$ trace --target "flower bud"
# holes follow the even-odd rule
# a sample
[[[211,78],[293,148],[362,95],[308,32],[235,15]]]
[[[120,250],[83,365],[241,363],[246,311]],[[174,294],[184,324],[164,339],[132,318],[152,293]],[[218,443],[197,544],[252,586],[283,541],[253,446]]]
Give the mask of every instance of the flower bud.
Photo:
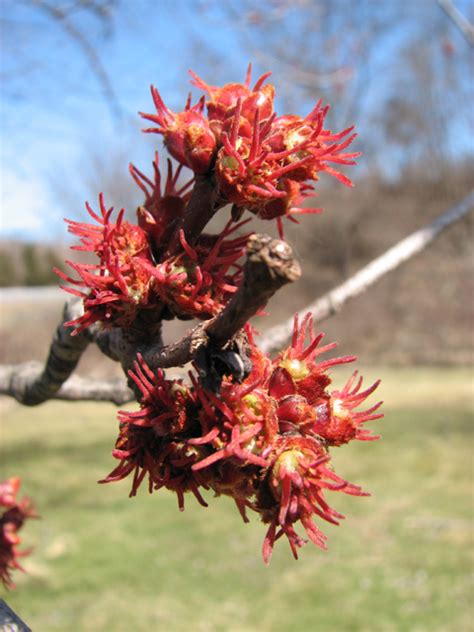
[[[194,122],[186,127],[184,134],[184,140],[183,144],[184,150],[184,156],[186,164],[197,174],[203,174],[208,171],[212,162],[216,148],[216,139],[214,134],[211,130],[207,121],[201,114],[202,120]]]
[[[201,174],[206,172],[209,168],[215,150],[216,144],[215,137],[210,128],[207,120],[202,114],[192,110],[188,110],[176,115],[172,124],[163,131],[164,143],[171,155],[179,162],[188,166],[194,171]]]
[[[209,121],[202,113],[204,100],[202,99],[192,107],[189,98],[184,111],[179,113],[172,112],[164,103],[157,89],[152,87],[151,91],[157,112],[157,114],[149,114],[141,113],[142,117],[156,123],[158,127],[146,129],[145,132],[162,134],[164,138],[164,143],[170,154],[182,165],[188,166],[197,173],[202,174],[208,170],[212,160],[216,145],[215,137],[209,125]]]
[[[257,109],[259,110],[259,117],[261,122],[266,120],[272,116],[273,112],[273,103],[275,91],[274,86],[270,84],[266,84],[257,91],[252,92],[242,103],[242,110],[241,114],[251,123],[254,121]]]
[[[301,430],[302,427],[312,425],[314,422],[316,415],[313,407],[309,405],[306,399],[299,395],[290,395],[280,400],[277,410],[277,414],[280,424],[280,430],[285,432],[287,424],[290,424],[297,427]]]
[[[277,367],[273,372],[269,382],[268,391],[271,396],[278,400],[279,400],[289,395],[293,395],[296,389],[292,378],[287,370],[281,367]]]

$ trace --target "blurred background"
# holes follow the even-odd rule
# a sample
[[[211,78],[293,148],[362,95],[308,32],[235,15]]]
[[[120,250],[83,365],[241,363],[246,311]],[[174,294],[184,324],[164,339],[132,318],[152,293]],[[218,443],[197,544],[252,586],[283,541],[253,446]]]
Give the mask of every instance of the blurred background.
[[[51,268],[68,256],[68,237],[63,217],[86,220],[85,199],[94,205],[101,190],[110,205],[124,206],[132,217],[142,195],[127,173],[130,160],[149,173],[154,150],[161,147],[159,136],[142,134],[139,112],[153,109],[148,85],[156,84],[169,108],[181,110],[190,87],[187,71],[191,68],[212,85],[243,80],[248,62],[254,63],[254,78],[270,69],[277,96],[276,112],[306,115],[319,97],[332,105],[326,124],[338,131],[354,123],[359,134],[355,148],[363,152],[357,167],[349,169],[356,186],[350,190],[328,175],[319,182],[317,205],[325,208],[323,216],[302,218],[303,228],[288,227],[287,235],[303,265],[303,279],[270,304],[271,317],[257,326],[265,328],[342,281],[376,255],[462,198],[472,185],[473,135],[473,90],[472,42],[445,12],[443,0],[392,0],[382,3],[370,0],[343,0],[263,0],[257,4],[243,0],[224,2],[190,0],[125,2],[118,0],[5,0],[0,3],[2,46],[0,285],[5,286],[58,285]],[[467,365],[472,359],[472,254],[470,250],[472,220],[466,219],[405,268],[390,275],[365,297],[347,306],[327,327],[328,333],[370,363]],[[23,350],[36,356],[36,337],[26,340],[1,330],[3,361],[19,361]],[[21,296],[35,297],[35,313],[50,328],[57,315],[40,314],[41,298],[52,293],[2,293],[14,302]],[[473,18],[473,4],[468,0],[458,0],[453,6],[466,21]],[[267,223],[259,228],[269,232],[274,228]]]
[[[51,268],[70,256],[64,217],[86,220],[85,199],[94,205],[101,190],[109,203],[133,213],[142,196],[127,173],[130,160],[148,174],[161,137],[142,134],[138,111],[153,111],[148,85],[156,84],[169,108],[180,111],[191,88],[187,71],[191,68],[211,85],[243,81],[249,60],[255,77],[271,69],[278,113],[307,114],[319,97],[332,105],[326,124],[336,132],[354,123],[359,134],[355,148],[364,153],[348,174],[356,185],[350,190],[327,175],[318,184],[318,203],[324,215],[303,217],[301,227],[286,226],[286,234],[303,266],[303,278],[271,301],[268,317],[255,323],[262,331],[332,288],[396,242],[462,199],[472,187],[473,144],[473,0],[248,0],[0,0],[1,59],[0,363],[44,358],[63,300]],[[216,502],[207,512],[191,507],[178,517],[172,497],[126,499],[126,485],[104,489],[94,483],[113,466],[109,455],[116,431],[112,406],[48,403],[33,412],[2,399],[8,470],[21,474],[44,519],[29,531],[38,552],[26,563],[30,574],[20,578],[18,592],[7,597],[35,630],[195,629],[200,630],[468,630],[473,620],[468,604],[472,565],[472,510],[465,501],[472,490],[472,380],[474,289],[471,217],[466,218],[448,231],[427,250],[348,305],[323,326],[329,338],[339,340],[341,353],[356,353],[367,374],[384,376],[388,415],[381,428],[385,441],[351,449],[341,458],[342,472],[376,493],[373,500],[359,502],[342,499],[338,510],[347,507],[348,525],[330,531],[331,553],[303,550],[301,563],[293,563],[283,545],[268,571],[258,559],[262,525],[243,526],[226,501]],[[92,376],[117,375],[117,368],[90,350],[81,361],[80,372]],[[171,343],[181,329],[173,323],[164,334]],[[267,223],[257,228],[275,232]]]

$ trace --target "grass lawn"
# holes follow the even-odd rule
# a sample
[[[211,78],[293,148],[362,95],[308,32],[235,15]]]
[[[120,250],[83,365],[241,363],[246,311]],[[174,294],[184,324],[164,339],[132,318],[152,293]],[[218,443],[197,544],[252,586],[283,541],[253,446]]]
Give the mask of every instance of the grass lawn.
[[[136,499],[127,499],[129,481],[102,486],[95,483],[115,466],[110,453],[116,434],[113,406],[51,402],[34,409],[23,408],[8,399],[1,402],[3,442],[1,476],[18,475],[23,479],[22,491],[32,496],[43,519],[28,523],[23,533],[25,542],[36,548],[25,564],[29,574],[16,574],[17,590],[1,592],[3,597],[34,631],[157,631],[354,632],[459,632],[472,629],[474,617],[472,607],[472,374],[464,369],[377,370],[385,380],[380,389],[386,401],[386,419],[373,423],[384,437],[380,442],[355,444],[333,453],[338,472],[373,493],[370,499],[331,494],[332,505],[348,517],[341,526],[322,525],[330,540],[327,554],[308,544],[295,563],[285,542],[278,542],[269,568],[262,564],[260,552],[265,529],[254,516],[250,525],[243,524],[232,502],[224,498],[214,499],[206,510],[189,497],[185,513],[179,513],[175,496],[165,491],[150,496],[143,490]]]

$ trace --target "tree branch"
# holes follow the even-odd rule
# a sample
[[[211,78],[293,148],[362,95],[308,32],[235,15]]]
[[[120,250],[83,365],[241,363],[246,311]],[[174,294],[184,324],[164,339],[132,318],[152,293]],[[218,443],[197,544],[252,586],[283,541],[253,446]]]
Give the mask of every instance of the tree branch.
[[[215,344],[222,345],[239,331],[242,326],[283,284],[297,279],[300,273],[288,244],[256,234],[249,242],[244,281],[238,291],[220,314],[196,327],[180,341],[167,347],[137,350],[142,352],[151,366],[165,368],[182,365],[190,361],[199,347],[212,339]],[[119,330],[84,332],[83,336],[72,337],[62,323],[57,330],[46,365],[43,370],[40,362],[0,366],[0,394],[12,396],[22,403],[32,405],[50,399],[110,401],[120,405],[135,398],[124,381],[94,381],[72,376],[64,385],[61,381],[67,370],[55,370],[56,362],[63,358],[70,375],[88,342],[95,340],[112,359],[118,360],[124,349]],[[316,322],[321,322],[337,312],[347,300],[362,293],[384,275],[426,248],[447,228],[464,217],[474,206],[474,190],[464,200],[444,213],[430,224],[416,231],[370,263],[348,280],[304,309],[313,313]],[[289,320],[268,330],[260,345],[267,354],[279,351],[290,337],[294,319]],[[70,310],[78,310],[77,304],[70,303],[66,306],[65,321],[78,316]]]
[[[285,284],[296,280],[301,274],[299,264],[294,260],[291,248],[286,242],[270,238],[266,235],[251,235],[247,247],[247,259],[244,269],[244,279],[238,290],[223,310],[213,318],[195,327],[189,334],[173,345],[157,349],[143,349],[142,354],[149,365],[153,368],[165,368],[184,365],[191,360],[199,347],[208,343],[209,339],[218,347],[223,345],[234,336],[255,313],[266,304],[272,295]]]
[[[63,384],[73,372],[82,354],[91,340],[86,333],[70,336],[71,330],[65,323],[78,317],[82,308],[82,304],[75,299],[65,303],[62,322],[58,325],[51,344],[49,354],[45,364],[27,363],[22,365],[2,367],[0,375],[0,393],[12,396],[22,404],[32,406],[37,405],[55,396]]]
[[[149,347],[145,344],[130,344],[119,329],[103,330],[95,326],[76,336],[70,336],[70,328],[65,328],[63,323],[78,316],[77,310],[81,306],[76,302],[67,304],[63,321],[59,326],[44,370],[40,363],[27,363],[0,367],[0,394],[10,395],[25,405],[36,405],[50,399],[110,401],[119,404],[134,399],[132,392],[124,382],[97,382],[74,377],[63,384],[73,371],[81,354],[89,342],[95,342],[108,357],[120,361],[124,368],[130,367],[139,351],[152,368],[168,368],[183,365],[190,361],[199,347],[211,341],[216,346],[221,346],[231,339],[258,310],[263,307],[273,294],[285,284],[296,280],[300,275],[300,267],[293,257],[291,247],[284,242],[262,235],[253,235],[249,238],[243,283],[226,306],[217,316],[195,327],[190,333],[175,344],[165,347],[158,345]]]
[[[298,280],[301,275],[301,269],[298,263],[294,258],[291,247],[285,242],[271,238],[266,235],[252,235],[247,245],[247,259],[244,269],[244,279],[237,292],[218,316],[205,324],[205,330],[215,346],[221,347],[239,331],[251,317],[255,315],[283,285]]]
[[[204,228],[219,208],[217,187],[213,179],[209,176],[202,176],[196,175],[191,198],[187,206],[186,211],[180,223],[177,227],[171,239],[165,254],[161,259],[165,259],[175,255],[182,250],[179,238],[179,230],[183,229],[186,240],[191,246],[194,245]]]
[[[447,228],[466,215],[474,206],[474,189],[466,198],[440,216],[430,224],[416,231],[385,252],[343,283],[304,308],[303,312],[311,312],[316,323],[322,322],[339,311],[346,301],[361,294],[383,276],[426,248],[433,241]],[[293,317],[267,331],[259,344],[263,351],[270,354],[281,350],[290,338],[293,327]]]
[[[96,50],[86,37],[69,18],[67,11],[44,0],[35,0],[35,3],[46,13],[52,18],[58,21],[67,34],[78,44],[87,60],[92,71],[95,75],[102,89],[105,99],[116,122],[121,120],[122,114],[122,109],[109,76]]]
[[[472,46],[474,45],[474,27],[455,6],[451,0],[438,0],[438,4],[460,31],[469,44]]]
[[[121,405],[135,399],[134,394],[123,379],[113,381],[85,379],[79,376],[72,376],[54,392],[50,391],[50,395],[41,401],[48,399],[75,401],[106,401]],[[20,364],[0,366],[0,393],[11,396],[21,403],[27,405],[35,405],[43,402],[39,401],[32,402],[28,399],[29,385],[37,382],[41,376],[44,366],[41,362],[28,362]]]

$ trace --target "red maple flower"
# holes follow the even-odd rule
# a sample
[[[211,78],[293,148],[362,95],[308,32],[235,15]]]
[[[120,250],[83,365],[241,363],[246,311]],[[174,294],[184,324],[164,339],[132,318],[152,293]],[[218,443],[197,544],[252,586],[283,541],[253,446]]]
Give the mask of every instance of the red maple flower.
[[[204,174],[209,170],[214,154],[216,146],[216,139],[207,119],[202,112],[204,104],[203,98],[193,106],[189,97],[183,112],[175,113],[166,107],[157,89],[152,85],[151,91],[157,114],[140,113],[142,117],[158,124],[160,127],[144,129],[148,133],[158,133],[163,135],[165,145],[171,155],[182,165],[186,165],[198,174]]]
[[[191,71],[193,85],[205,91],[210,99],[206,102],[207,119],[203,113],[204,102],[202,97],[193,107],[189,97],[183,112],[176,114],[167,108],[156,88],[152,87],[152,95],[158,114],[142,114],[143,117],[158,123],[159,127],[144,130],[163,134],[167,148],[180,164],[188,166],[197,174],[204,174],[214,167],[222,201],[231,202],[236,210],[249,210],[263,219],[277,219],[279,234],[283,237],[282,218],[287,217],[295,221],[295,214],[320,212],[321,209],[302,206],[303,201],[312,195],[313,187],[307,180],[317,181],[321,172],[329,173],[348,186],[352,186],[350,179],[335,169],[332,164],[354,165],[359,152],[345,151],[355,138],[352,126],[336,134],[323,126],[330,106],[322,106],[321,99],[305,118],[293,115],[275,116],[273,105],[275,91],[273,85],[264,83],[271,73],[263,74],[251,89],[251,64],[244,83],[230,83],[221,87],[209,85]]]
[[[164,487],[176,493],[180,510],[184,510],[184,493],[191,491],[200,504],[208,507],[199,490],[199,486],[208,489],[205,477],[193,471],[192,466],[201,456],[202,450],[197,447],[193,448],[186,443],[177,439],[164,438],[157,434],[153,426],[147,427],[141,426],[134,423],[123,423],[120,428],[119,435],[112,456],[121,462],[105,479],[100,480],[99,483],[107,483],[121,480],[133,473],[130,497],[135,496],[143,480],[148,476],[148,488],[150,493]]]
[[[12,477],[0,483],[0,506],[1,510],[0,519],[0,578],[5,587],[14,589],[14,585],[11,574],[14,569],[24,571],[18,559],[29,554],[30,550],[22,551],[18,548],[21,542],[18,532],[22,527],[26,519],[38,517],[28,497],[23,497],[20,502],[16,499],[21,484],[20,479],[16,477]]]
[[[319,356],[335,348],[337,344],[331,343],[321,347],[317,347],[325,334],[320,333],[317,337],[314,332],[312,315],[307,313],[300,326],[298,316],[295,315],[293,336],[290,347],[278,355],[273,362],[275,368],[270,380],[269,391],[273,397],[279,400],[289,395],[297,394],[305,398],[310,405],[315,404],[320,398],[331,381],[327,371],[330,367],[355,361],[356,356],[346,356],[333,358],[320,362],[316,362]],[[307,336],[309,340],[309,345],[305,346]]]
[[[221,190],[230,202],[248,209],[257,214],[261,214],[266,203],[277,198],[284,198],[289,194],[286,186],[277,187],[299,169],[301,165],[312,158],[308,155],[303,158],[303,163],[296,161],[283,163],[284,159],[288,157],[288,151],[274,153],[266,142],[271,136],[274,116],[262,121],[258,107],[255,113],[249,135],[240,135],[242,127],[242,100],[238,98],[229,132],[224,131],[221,138],[223,146],[218,153],[216,165],[216,174]],[[294,152],[300,150],[299,146]]]
[[[194,386],[198,391],[203,405],[202,424],[212,429],[202,437],[189,440],[192,445],[210,444],[214,448],[214,452],[194,465],[193,470],[197,471],[210,466],[222,459],[230,459],[239,461],[244,465],[252,464],[267,467],[267,460],[261,455],[276,433],[278,426],[274,408],[274,403],[263,389],[259,389],[256,383],[236,385],[226,381],[222,385],[219,397],[198,387],[197,381]]]
[[[100,216],[95,213],[87,203],[86,208],[98,225],[87,224],[68,220],[69,231],[80,238],[83,246],[73,246],[72,249],[94,253],[99,259],[99,264],[88,264],[65,261],[79,275],[78,280],[57,269],[55,271],[63,280],[75,287],[63,286],[64,290],[83,299],[84,313],[81,317],[67,324],[76,328],[71,335],[79,333],[95,322],[100,321],[103,326],[131,326],[140,308],[149,308],[152,287],[152,280],[144,265],[153,261],[147,236],[143,229],[124,220],[124,209],[121,210],[115,223],[110,222],[113,208],[106,209],[102,193],[99,197],[100,209]]]
[[[286,535],[295,558],[298,558],[297,549],[307,543],[295,532],[294,525],[298,520],[303,525],[310,540],[322,549],[326,548],[326,538],[313,521],[313,517],[317,516],[328,522],[335,524],[344,517],[329,506],[324,497],[325,490],[337,491],[360,496],[367,495],[360,488],[342,479],[326,466],[330,457],[324,445],[315,438],[290,435],[280,437],[273,449],[273,463],[267,483],[276,502],[273,507],[263,507],[262,519],[270,525],[265,538],[263,548],[263,559],[268,564],[274,543],[281,535]]]
[[[147,477],[150,492],[164,487],[173,491],[177,494],[180,509],[184,509],[184,494],[190,490],[203,506],[207,506],[199,491],[199,487],[208,488],[205,475],[193,472],[192,466],[203,456],[204,448],[190,446],[184,438],[186,430],[193,433],[197,423],[197,416],[195,395],[180,381],[166,380],[162,371],[153,372],[139,354],[129,375],[139,390],[140,411],[119,411],[120,432],[112,455],[121,462],[107,477],[99,482],[106,483],[124,479],[133,472],[132,486],[130,496],[135,496],[142,481]]]
[[[367,441],[379,439],[378,435],[371,435],[370,431],[361,427],[364,422],[381,418],[385,415],[376,412],[384,402],[380,401],[366,410],[359,412],[355,410],[365,399],[373,393],[380,383],[379,379],[370,387],[359,393],[363,380],[362,376],[357,379],[358,374],[356,370],[342,389],[332,391],[330,395],[322,398],[321,402],[316,405],[316,418],[313,428],[314,432],[325,439],[329,445],[339,446],[353,439]]]
[[[191,247],[187,242],[183,230],[179,231],[182,252],[155,265],[147,264],[146,269],[155,282],[154,287],[161,300],[168,305],[174,314],[206,319],[216,314],[238,288],[242,277],[242,267],[238,262],[244,254],[249,235],[229,239],[232,232],[243,226],[247,221],[232,226],[232,222],[228,223],[219,236],[201,235],[195,246]]]
[[[143,204],[137,208],[138,225],[146,232],[153,244],[154,251],[157,255],[167,243],[178,222],[182,218],[191,194],[189,190],[195,179],[188,180],[184,185],[177,187],[182,170],[181,164],[173,175],[171,160],[167,159],[167,175],[163,192],[161,185],[162,179],[159,167],[159,156],[157,151],[153,162],[154,180],[149,178],[133,165],[128,166],[133,179],[146,196]]]
[[[345,185],[352,186],[352,182],[345,176],[327,164],[334,163],[344,165],[353,165],[360,152],[354,152],[348,153],[343,151],[353,142],[357,135],[353,133],[354,125],[338,133],[334,133],[324,127],[325,119],[329,110],[329,105],[322,107],[321,99],[304,119],[295,115],[285,115],[274,120],[267,142],[272,151],[285,160],[287,164],[299,162],[299,169],[292,171],[292,177],[297,180],[317,180],[320,172],[325,171],[337,178]]]
[[[269,527],[264,541],[263,558],[268,563],[275,542],[285,534],[295,557],[306,541],[295,531],[296,523],[301,523],[311,541],[324,549],[326,538],[314,520],[320,519],[337,524],[343,516],[329,506],[325,497],[328,490],[361,496],[366,495],[358,486],[344,480],[329,467],[330,447],[342,445],[352,439],[374,439],[361,426],[362,422],[382,416],[375,413],[381,403],[361,412],[354,410],[378,387],[378,382],[361,392],[362,381],[355,373],[341,390],[327,391],[331,380],[327,373],[328,368],[354,360],[352,356],[319,361],[319,355],[334,348],[334,344],[318,347],[322,335],[314,335],[311,316],[307,315],[300,323],[296,317],[291,346],[272,361],[260,352],[254,341],[250,326],[246,327],[249,357],[252,365],[251,373],[241,382],[230,376],[223,376],[219,395],[205,388],[191,371],[189,386],[181,380],[167,380],[162,371],[153,372],[139,354],[129,375],[136,387],[140,406],[138,412],[123,411],[119,413],[120,431],[113,455],[120,463],[103,482],[119,480],[133,474],[131,496],[135,495],[142,481],[147,477],[150,492],[164,487],[177,493],[180,508],[184,508],[184,495],[191,491],[202,505],[207,505],[201,494],[202,489],[232,497],[244,521],[248,521],[247,510],[257,512]]]
[[[82,243],[74,248],[96,255],[96,264],[69,263],[78,278],[59,273],[71,286],[64,289],[83,299],[84,315],[70,323],[78,333],[93,323],[122,329],[125,340],[155,343],[163,319],[172,318],[209,320],[224,310],[243,281],[242,261],[249,235],[235,236],[248,220],[238,223],[245,209],[261,219],[275,220],[282,239],[284,218],[297,222],[298,215],[322,211],[305,205],[322,173],[328,173],[350,187],[353,183],[336,168],[354,164],[359,153],[348,150],[355,137],[353,126],[336,133],[325,127],[329,106],[319,101],[306,117],[274,113],[274,86],[265,82],[271,73],[263,74],[252,87],[250,65],[244,82],[213,87],[191,72],[193,85],[207,93],[192,106],[190,96],[182,113],[169,110],[155,86],[151,90],[156,113],[141,115],[155,125],[144,131],[161,134],[171,156],[179,163],[175,171],[169,159],[163,184],[156,152],[152,178],[130,164],[130,174],[145,196],[137,211],[137,226],[125,220],[123,209],[114,222],[100,195],[100,214],[86,206],[96,225],[69,221],[69,229]],[[139,403],[138,411],[119,411],[120,428],[113,455],[119,463],[101,483],[131,477],[131,497],[146,479],[150,491],[166,488],[177,494],[179,507],[183,510],[185,493],[191,492],[204,507],[203,489],[232,497],[245,522],[248,510],[258,513],[268,529],[262,550],[267,563],[276,540],[285,535],[295,556],[305,541],[295,530],[299,522],[312,542],[324,548],[326,539],[317,524],[319,519],[335,523],[343,517],[328,505],[325,496],[329,490],[364,496],[360,488],[344,480],[329,467],[330,449],[352,441],[376,439],[362,425],[381,416],[378,403],[362,411],[358,409],[379,383],[364,390],[356,372],[341,390],[330,390],[332,367],[355,361],[355,356],[320,358],[335,348],[335,343],[320,345],[324,334],[315,334],[310,313],[300,323],[296,315],[291,345],[272,360],[257,348],[250,325],[219,349],[210,333],[208,343],[193,351],[198,374],[190,373],[190,382],[167,379],[163,371],[153,371],[139,354],[127,376]],[[218,234],[201,233],[211,217],[228,203],[232,205],[230,220]],[[189,181],[179,182],[185,166],[195,172]]]
[[[320,172],[325,171],[337,177],[347,185],[353,184],[343,175],[336,171],[327,163],[355,164],[354,159],[359,153],[342,153],[354,139],[355,133],[339,143],[337,143],[352,131],[352,127],[334,135],[328,130],[322,130],[328,107],[321,109],[321,101],[305,119],[294,116],[276,118],[272,116],[262,119],[257,99],[252,123],[243,116],[243,102],[239,96],[235,105],[232,121],[221,135],[222,147],[217,154],[216,173],[220,188],[228,200],[238,207],[246,208],[263,219],[277,218],[280,234],[282,230],[281,217],[303,213],[318,213],[321,209],[301,208],[302,201],[311,195],[313,188],[305,180],[317,180]],[[243,125],[242,121],[247,121],[247,125]]]
[[[153,427],[156,436],[164,436],[182,433],[188,429],[192,415],[189,410],[196,407],[191,390],[180,380],[166,380],[163,370],[152,371],[139,353],[133,364],[133,369],[128,372],[129,376],[138,389],[140,396],[141,409],[135,412],[125,411],[120,411],[118,416],[121,423],[131,423],[136,426]]]
[[[278,431],[278,422],[275,412],[275,402],[260,384],[262,380],[255,379],[255,364],[254,369],[249,377],[241,385],[224,377],[219,396],[205,390],[192,374],[191,380],[202,407],[199,417],[201,425],[201,436],[189,439],[188,443],[195,447],[205,447],[212,452],[198,461],[192,467],[193,471],[205,473],[210,488],[218,495],[224,494],[232,497],[244,521],[248,522],[246,508],[254,509],[252,502],[262,468],[268,467],[268,463],[264,455],[269,449]]]
[[[252,65],[249,63],[245,83],[230,83],[220,87],[207,84],[191,70],[190,73],[193,78],[192,84],[205,91],[209,95],[210,99],[206,104],[210,126],[213,130],[218,140],[220,140],[222,130],[230,119],[234,118],[237,104],[240,100],[239,117],[243,117],[242,124],[250,130],[258,109],[261,121],[270,118],[273,114],[273,104],[275,89],[271,84],[263,85],[272,72],[267,72],[258,79],[253,88],[250,88]]]

